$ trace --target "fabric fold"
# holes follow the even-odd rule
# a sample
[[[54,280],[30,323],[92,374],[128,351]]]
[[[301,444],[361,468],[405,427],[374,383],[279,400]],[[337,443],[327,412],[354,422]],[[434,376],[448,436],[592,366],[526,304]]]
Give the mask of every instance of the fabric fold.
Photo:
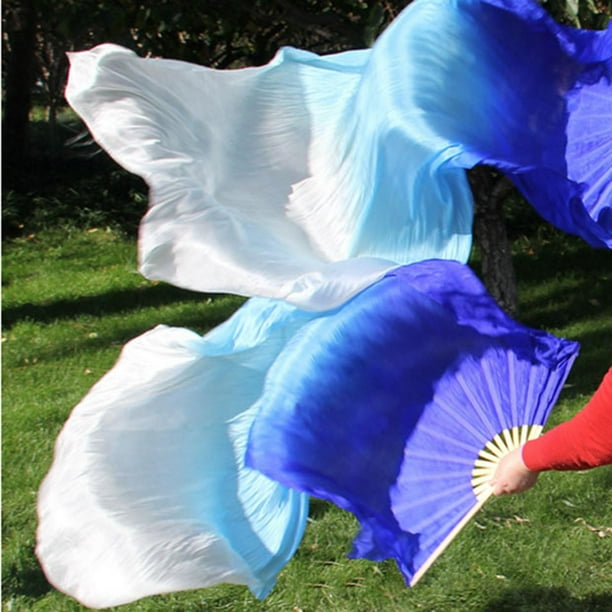
[[[463,173],[449,170],[448,189],[454,195],[452,203],[432,193],[430,221],[426,208],[402,206],[414,188],[409,181],[393,179],[396,166],[386,168],[378,151],[377,133],[368,133],[352,115],[351,105],[367,52],[354,52],[323,57],[294,49],[283,49],[266,67],[219,71],[174,61],[141,58],[115,45],[102,45],[88,52],[72,54],[67,99],[85,121],[97,141],[122,165],[145,178],[150,186],[150,208],[141,225],[139,244],[141,272],[148,277],[196,290],[281,298],[306,309],[323,310],[338,305],[402,262],[437,256],[465,260],[469,256],[472,201]],[[368,248],[355,245],[356,233],[370,238]],[[392,159],[404,146],[400,141],[385,158]],[[388,231],[388,238],[378,245],[381,230]]]

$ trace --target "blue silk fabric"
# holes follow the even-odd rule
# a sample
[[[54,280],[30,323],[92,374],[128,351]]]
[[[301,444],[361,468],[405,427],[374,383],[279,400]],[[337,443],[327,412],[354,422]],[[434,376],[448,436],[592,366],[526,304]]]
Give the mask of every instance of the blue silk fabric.
[[[544,218],[567,232],[580,235],[592,245],[612,247],[612,23],[605,32],[578,30],[558,25],[541,6],[527,0],[428,0],[413,2],[377,41],[365,72],[363,100],[373,99],[402,118],[401,125],[420,142],[429,144],[440,163],[469,168],[476,164],[491,164],[510,176],[532,205]]]
[[[396,270],[337,310],[308,322],[292,337],[269,370],[249,435],[246,464],[288,487],[331,501],[356,515],[362,527],[351,555],[374,560],[394,558],[408,582],[477,501],[471,486],[471,473],[480,450],[504,429],[545,422],[577,353],[577,344],[521,325],[504,314],[466,265],[445,261],[426,261]]]

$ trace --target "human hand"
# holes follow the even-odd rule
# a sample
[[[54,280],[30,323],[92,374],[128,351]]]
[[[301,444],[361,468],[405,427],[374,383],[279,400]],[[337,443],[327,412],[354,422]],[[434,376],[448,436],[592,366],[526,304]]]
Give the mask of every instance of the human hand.
[[[523,492],[531,487],[536,483],[539,473],[528,469],[525,465],[522,459],[521,448],[517,448],[506,455],[499,462],[491,483],[494,495],[498,496]]]

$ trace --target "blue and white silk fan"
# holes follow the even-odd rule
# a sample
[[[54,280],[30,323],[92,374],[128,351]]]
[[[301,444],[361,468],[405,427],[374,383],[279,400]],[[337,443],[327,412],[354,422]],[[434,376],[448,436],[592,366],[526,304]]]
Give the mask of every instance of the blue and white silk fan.
[[[391,272],[332,314],[310,321],[292,338],[269,371],[250,434],[246,463],[287,486],[330,501],[354,513],[362,524],[351,555],[376,560],[394,558],[409,584],[414,584],[445,546],[491,494],[489,483],[499,457],[538,434],[555,402],[577,352],[577,344],[526,327],[506,317],[468,268],[455,262],[436,260],[414,264]]]
[[[144,178],[150,187],[150,208],[141,225],[139,245],[140,269],[146,277],[195,290],[281,298],[302,308],[321,311],[338,305],[397,266],[435,257],[466,262],[471,248],[472,198],[464,169],[480,164],[493,165],[513,179],[533,207],[550,222],[598,247],[612,247],[612,200],[610,174],[612,163],[612,24],[605,32],[580,30],[560,26],[532,0],[417,0],[408,6],[369,49],[322,56],[285,47],[266,66],[233,70],[216,70],[179,61],[140,57],[117,45],[101,45],[89,51],[72,54],[66,97],[100,143],[119,164]]]
[[[327,499],[354,513],[363,526],[351,554],[375,560],[394,558],[408,582],[413,584],[488,495],[487,476],[502,453],[540,431],[577,353],[577,344],[516,324],[501,311],[467,267],[454,261],[432,260],[397,269],[337,309],[320,312],[305,311],[278,300],[253,298],[226,322],[202,337],[188,330],[160,326],[127,343],[115,367],[97,383],[70,416],[57,441],[54,462],[40,490],[37,553],[50,583],[92,608],[119,605],[151,594],[206,587],[223,582],[247,585],[257,597],[265,597],[300,542],[306,522],[309,494]]]
[[[246,585],[263,598],[297,547],[306,524],[308,495],[325,498],[354,513],[362,524],[352,554],[372,560],[395,558],[406,580],[413,585],[489,494],[488,480],[499,457],[540,431],[569,371],[578,345],[523,326],[504,316],[465,265],[471,246],[472,200],[464,169],[483,162],[506,172],[545,219],[597,246],[612,247],[611,193],[612,31],[588,32],[560,26],[530,0],[417,0],[387,29],[372,49],[324,56],[287,47],[266,66],[222,72],[171,60],[142,59],[113,44],[73,55],[67,97],[102,146],[123,166],[148,180],[151,208],[142,223],[139,244],[141,270],[147,277],[202,291],[221,291],[253,296],[231,319],[203,337],[183,329],[159,327],[128,343],[116,365],[74,410],[57,442],[55,460],[40,492],[37,553],[50,582],[90,607],[106,607],[153,594],[228,582]]]

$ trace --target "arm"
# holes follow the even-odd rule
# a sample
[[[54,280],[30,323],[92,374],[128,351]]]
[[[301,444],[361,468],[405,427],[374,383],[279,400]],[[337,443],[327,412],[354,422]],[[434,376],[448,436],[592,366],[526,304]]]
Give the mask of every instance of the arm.
[[[541,470],[574,470],[587,469],[612,463],[612,367],[607,373],[598,389],[584,409],[570,420],[554,428],[538,439],[527,442],[522,448],[514,450],[501,460],[491,483],[494,495],[499,495],[522,492],[534,485]]]

